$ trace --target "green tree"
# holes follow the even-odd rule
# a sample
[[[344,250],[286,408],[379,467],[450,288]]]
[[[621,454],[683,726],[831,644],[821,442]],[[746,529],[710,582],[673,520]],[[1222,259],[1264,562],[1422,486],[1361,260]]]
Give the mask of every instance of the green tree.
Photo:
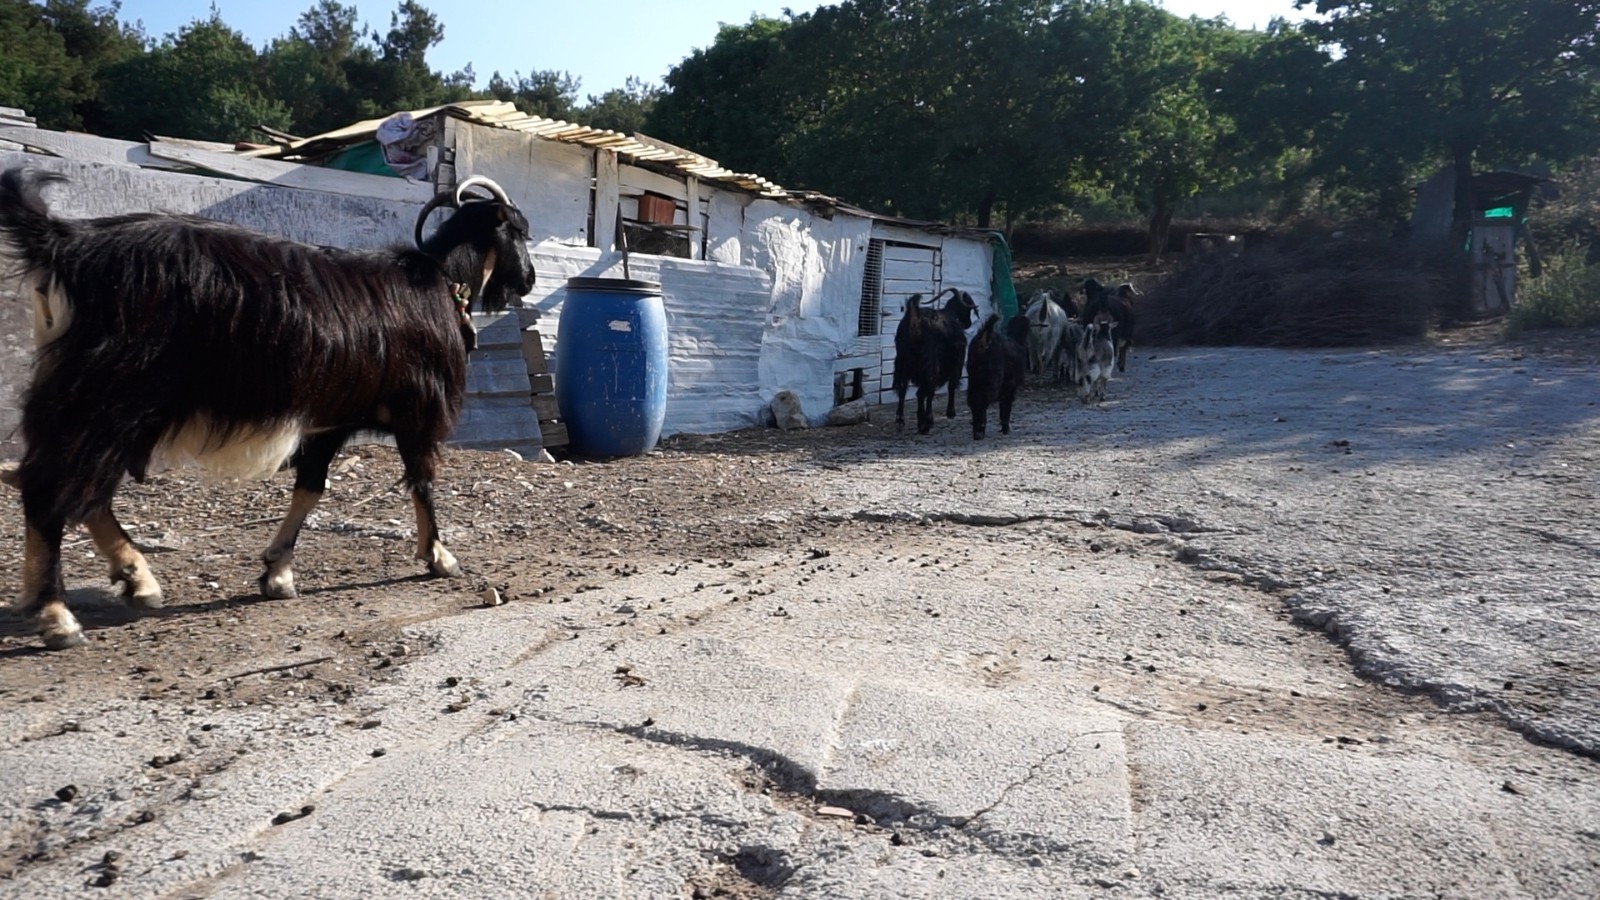
[[[474,77],[470,68],[447,76],[433,71],[427,65],[426,52],[444,39],[444,29],[435,16],[415,0],[403,0],[392,15],[390,28],[377,42],[376,52],[359,51],[346,58],[344,66],[346,76],[364,117],[384,116],[393,111],[415,109],[470,98]]]
[[[363,53],[370,61],[375,55],[372,49],[361,45],[363,34],[357,23],[357,10],[333,0],[320,0],[317,4],[302,14],[286,36],[275,39],[264,54],[268,80],[275,97],[286,105],[295,129],[302,133],[315,134],[347,124],[359,117],[361,111],[360,98],[354,95],[345,66]]]
[[[1451,164],[1456,178],[1454,225],[1459,237],[1471,223],[1470,177],[1475,164],[1518,165],[1535,156],[1559,162],[1595,145],[1600,126],[1600,0],[1460,0],[1451,3],[1404,0],[1297,0],[1297,8],[1312,6],[1326,18],[1304,24],[1307,33],[1334,51],[1323,79],[1337,110],[1319,134],[1319,153],[1326,169],[1369,184],[1388,185],[1392,198],[1417,165]]]
[[[114,136],[137,139],[148,133],[224,141],[257,139],[254,127],[257,123],[285,129],[290,125],[287,107],[267,94],[265,74],[259,55],[240,33],[228,27],[214,9],[209,19],[191,22],[143,55],[115,64],[106,70],[107,131]]]
[[[630,134],[642,131],[653,107],[662,93],[662,87],[647,84],[637,77],[628,77],[623,88],[610,90],[598,97],[589,94],[587,106],[575,111],[576,120],[589,126]]]
[[[102,72],[109,66],[143,52],[144,35],[138,29],[119,24],[117,3],[90,9],[87,0],[47,0],[41,4],[24,0],[0,0],[0,97],[0,104],[23,108],[49,128],[99,131],[104,115]]]
[[[788,74],[786,37],[790,26],[788,21],[753,16],[747,25],[722,25],[711,47],[696,50],[666,74],[665,87],[645,118],[645,132],[673,143],[707,153],[732,170],[758,173],[777,179],[788,178],[790,167],[784,152],[797,126],[787,112],[795,96],[802,92],[802,84],[782,84]]]
[[[849,0],[782,20],[754,18],[745,26],[724,26],[712,47],[695,53],[667,76],[668,91],[657,104],[649,128],[675,142],[703,148],[728,166],[764,173],[786,185],[815,188],[885,212],[925,218],[972,216],[986,227],[996,208],[1018,209],[1036,207],[1050,194],[1057,165],[1054,152],[1059,143],[1050,119],[1036,114],[1047,61],[1037,35],[1051,4],[1024,0]]]
[[[1264,32],[1241,32],[1237,47],[1201,78],[1216,110],[1232,119],[1234,130],[1219,136],[1219,153],[1247,174],[1249,182],[1276,201],[1276,212],[1286,214],[1300,210],[1315,184],[1315,172],[1308,162],[1316,130],[1334,114],[1333,93],[1323,89],[1324,72],[1330,57],[1304,30],[1281,19],[1273,21]]]
[[[488,94],[495,99],[515,103],[523,113],[570,121],[574,116],[579,82],[566,72],[553,70],[539,70],[523,76],[515,71],[509,81],[497,71],[492,74],[488,87]]]
[[[1061,76],[1074,86],[1069,105],[1081,151],[1080,170],[1073,178],[1081,185],[1102,184],[1131,199],[1147,214],[1149,252],[1153,260],[1164,252],[1171,221],[1178,204],[1204,190],[1222,190],[1242,178],[1246,154],[1235,140],[1237,126],[1220,100],[1224,72],[1248,52],[1252,39],[1220,20],[1182,19],[1147,3],[1122,0],[1077,0],[1067,5],[1052,24],[1066,64]]]
[[[64,39],[42,17],[40,8],[27,0],[0,0],[0,46],[6,48],[0,54],[0,104],[24,109],[49,127],[76,127],[78,123],[74,107],[79,99],[75,86],[82,74],[82,64],[67,53]]]

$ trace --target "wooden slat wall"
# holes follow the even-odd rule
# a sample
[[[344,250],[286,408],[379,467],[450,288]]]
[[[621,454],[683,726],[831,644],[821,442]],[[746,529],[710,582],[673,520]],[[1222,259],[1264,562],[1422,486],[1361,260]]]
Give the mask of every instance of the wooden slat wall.
[[[529,377],[522,351],[522,338],[517,311],[473,316],[479,331],[479,349],[469,356],[466,400],[461,418],[449,440],[454,445],[477,449],[512,449],[524,454],[535,453],[543,444],[543,437],[536,414],[529,401],[530,392]]]

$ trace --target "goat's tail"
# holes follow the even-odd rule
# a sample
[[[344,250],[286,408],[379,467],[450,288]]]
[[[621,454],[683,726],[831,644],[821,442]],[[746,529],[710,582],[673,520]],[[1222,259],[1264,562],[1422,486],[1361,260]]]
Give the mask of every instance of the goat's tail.
[[[33,268],[47,265],[62,234],[60,224],[52,218],[42,195],[43,186],[66,179],[62,174],[27,168],[13,168],[0,173],[0,234],[24,265]]]
[[[58,244],[67,236],[68,226],[51,216],[41,193],[44,185],[67,180],[62,174],[27,168],[13,168],[0,173],[0,238],[18,262],[24,292],[30,296],[35,344],[41,347],[57,339],[66,331],[71,319],[71,306],[65,292],[55,280],[51,265],[56,261]]]

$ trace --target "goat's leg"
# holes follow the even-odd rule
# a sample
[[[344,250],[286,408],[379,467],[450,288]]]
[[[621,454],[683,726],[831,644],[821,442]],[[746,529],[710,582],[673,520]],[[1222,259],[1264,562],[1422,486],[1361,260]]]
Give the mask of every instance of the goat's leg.
[[[903,433],[905,427],[904,408],[908,385],[907,383],[896,376],[893,387],[897,397],[895,425],[897,433]]]
[[[124,600],[131,607],[139,609],[157,609],[164,605],[163,593],[145,558],[115,517],[108,501],[105,505],[94,508],[83,518],[83,524],[89,531],[99,552],[108,561],[110,581],[120,585]]]
[[[328,470],[333,457],[348,438],[348,432],[329,432],[308,437],[294,456],[296,479],[290,505],[278,530],[261,557],[265,568],[258,580],[258,588],[264,597],[279,599],[294,598],[297,594],[292,566],[297,540],[307,518],[319,502],[326,488]]]
[[[46,647],[55,650],[80,646],[86,642],[81,625],[68,609],[61,566],[61,544],[66,522],[56,498],[60,483],[59,472],[41,472],[37,466],[25,462],[17,472],[16,483],[22,494],[25,529],[22,591],[15,608],[35,624]],[[29,455],[34,458],[59,459],[59,455]]]
[[[960,370],[958,367],[956,375],[949,382],[947,398],[947,406],[946,419],[952,419],[956,417],[956,398],[961,380]]]
[[[425,561],[432,573],[439,576],[458,577],[464,573],[456,558],[442,544],[433,497],[433,484],[437,468],[438,450],[436,443],[404,438],[397,434],[397,445],[404,464],[406,480],[411,490],[417,525],[417,545],[416,558]]]
[[[918,433],[924,435],[931,433],[933,422],[933,406],[935,398],[934,387],[930,385],[926,387],[919,385],[917,392],[917,407]]]
[[[46,647],[52,650],[66,649],[83,645],[86,641],[81,625],[68,609],[61,569],[61,541],[64,528],[63,523],[37,523],[30,520],[25,530],[23,589],[17,605],[19,611],[34,622]]]
[[[999,414],[1000,434],[1009,435],[1011,415],[1015,397],[1015,391],[1003,389],[998,402]]]

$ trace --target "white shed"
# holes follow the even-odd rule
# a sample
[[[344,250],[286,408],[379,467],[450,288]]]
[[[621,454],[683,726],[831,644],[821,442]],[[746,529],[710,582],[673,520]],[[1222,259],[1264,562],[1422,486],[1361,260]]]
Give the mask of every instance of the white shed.
[[[757,175],[731,172],[703,155],[640,135],[630,136],[520,113],[508,102],[467,102],[410,114],[419,138],[388,143],[391,154],[417,160],[417,169],[442,188],[479,174],[496,180],[531,219],[538,284],[525,303],[537,311],[546,351],[560,354],[554,338],[569,277],[622,277],[625,241],[630,275],[660,281],[668,315],[670,377],[664,433],[723,431],[756,424],[775,393],[794,390],[812,422],[820,423],[831,406],[864,394],[877,401],[887,397],[893,370],[893,333],[908,297],[956,286],[971,293],[984,311],[990,306],[993,254],[988,233],[880,216],[821,194],[787,190]],[[268,154],[287,159],[320,156],[375,140],[384,121],[374,120],[278,148]]]

